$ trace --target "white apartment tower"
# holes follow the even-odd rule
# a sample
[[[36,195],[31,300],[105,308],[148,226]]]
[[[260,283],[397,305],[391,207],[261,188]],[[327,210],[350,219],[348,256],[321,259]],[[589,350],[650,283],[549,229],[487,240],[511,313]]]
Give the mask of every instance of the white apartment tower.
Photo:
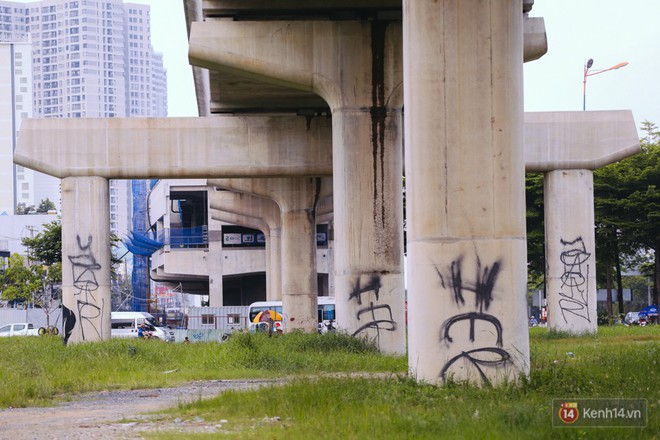
[[[0,7],[0,216],[14,215],[16,205],[21,202],[28,206],[34,204],[34,183],[35,172],[13,164],[13,152],[16,146],[18,132],[22,119],[32,116],[32,93],[31,46],[29,42],[29,36],[25,33],[16,32],[4,20],[6,8]]]
[[[32,104],[32,117],[90,117],[162,117],[167,115],[166,76],[161,55],[152,52],[150,29],[150,6],[126,3],[121,0],[49,0],[21,3],[0,0],[0,42],[18,33],[27,34],[31,41],[31,55],[26,58],[32,62],[31,77],[32,97],[26,102]],[[110,186],[111,206],[111,230],[122,237],[129,228],[131,212],[130,185],[125,181],[112,181]],[[60,208],[59,183],[45,183],[35,178],[32,200],[34,205],[47,196]],[[0,49],[0,68],[3,76],[0,86],[5,94],[4,69],[9,59],[4,50]],[[0,147],[4,158],[6,146],[3,138]],[[0,178],[5,179],[5,169],[0,172]],[[4,104],[0,114],[4,118]]]

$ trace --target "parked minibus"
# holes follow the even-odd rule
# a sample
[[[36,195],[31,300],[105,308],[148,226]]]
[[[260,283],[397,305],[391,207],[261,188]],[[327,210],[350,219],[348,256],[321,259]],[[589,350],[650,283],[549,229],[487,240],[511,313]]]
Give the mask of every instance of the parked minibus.
[[[130,312],[111,312],[111,333],[112,337],[121,338],[139,338],[138,329],[140,325],[145,324],[147,331],[151,333],[151,337],[168,342],[174,342],[174,332],[165,327],[161,327],[151,313],[143,312],[138,312],[132,311]]]

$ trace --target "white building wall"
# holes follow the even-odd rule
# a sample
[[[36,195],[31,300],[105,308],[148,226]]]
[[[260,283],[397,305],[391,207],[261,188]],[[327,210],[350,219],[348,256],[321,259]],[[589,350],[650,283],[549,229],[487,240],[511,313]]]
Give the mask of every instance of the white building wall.
[[[40,200],[35,183],[35,178],[41,174],[25,168],[13,165],[13,153],[16,143],[16,138],[22,120],[32,116],[32,64],[31,47],[28,34],[18,32],[12,36],[6,33],[0,33],[0,215],[12,215],[15,211],[15,206],[19,203],[24,203],[26,207],[37,205]]]

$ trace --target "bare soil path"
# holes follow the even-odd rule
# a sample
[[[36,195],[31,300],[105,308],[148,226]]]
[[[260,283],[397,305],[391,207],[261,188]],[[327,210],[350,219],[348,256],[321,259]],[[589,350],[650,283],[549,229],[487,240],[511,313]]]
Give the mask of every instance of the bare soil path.
[[[0,411],[0,440],[65,440],[110,439],[139,439],[141,433],[163,430],[174,430],[182,432],[215,432],[223,428],[218,422],[208,423],[201,419],[190,422],[178,421],[164,421],[155,416],[146,413],[173,407],[180,403],[195,401],[201,398],[210,398],[230,389],[251,389],[280,382],[279,380],[215,380],[194,382],[174,388],[168,388],[121,391],[106,391],[73,396],[70,401],[60,403],[52,407],[11,408]]]

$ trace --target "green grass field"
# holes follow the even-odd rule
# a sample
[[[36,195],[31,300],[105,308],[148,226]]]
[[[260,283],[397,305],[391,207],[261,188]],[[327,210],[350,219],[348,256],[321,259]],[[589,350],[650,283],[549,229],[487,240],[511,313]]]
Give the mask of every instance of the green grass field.
[[[579,337],[548,333],[542,328],[530,329],[531,369],[529,378],[516,386],[482,388],[454,383],[439,387],[417,383],[406,377],[406,357],[381,356],[369,345],[345,336],[292,334],[270,339],[262,335],[243,334],[222,344],[167,344],[154,341],[112,341],[63,347],[59,338],[9,338],[0,340],[0,407],[45,404],[74,392],[121,388],[163,387],[198,379],[298,377],[285,385],[271,386],[268,390],[227,392],[214,399],[195,402],[163,413],[165,419],[201,419],[222,425],[215,435],[190,435],[159,433],[154,439],[213,438],[223,432],[222,438],[321,439],[349,439],[526,438],[660,438],[660,326],[600,328],[598,335]],[[648,425],[644,428],[552,428],[552,398],[643,398],[648,400]],[[390,373],[386,379],[302,378],[321,373],[351,371]]]

